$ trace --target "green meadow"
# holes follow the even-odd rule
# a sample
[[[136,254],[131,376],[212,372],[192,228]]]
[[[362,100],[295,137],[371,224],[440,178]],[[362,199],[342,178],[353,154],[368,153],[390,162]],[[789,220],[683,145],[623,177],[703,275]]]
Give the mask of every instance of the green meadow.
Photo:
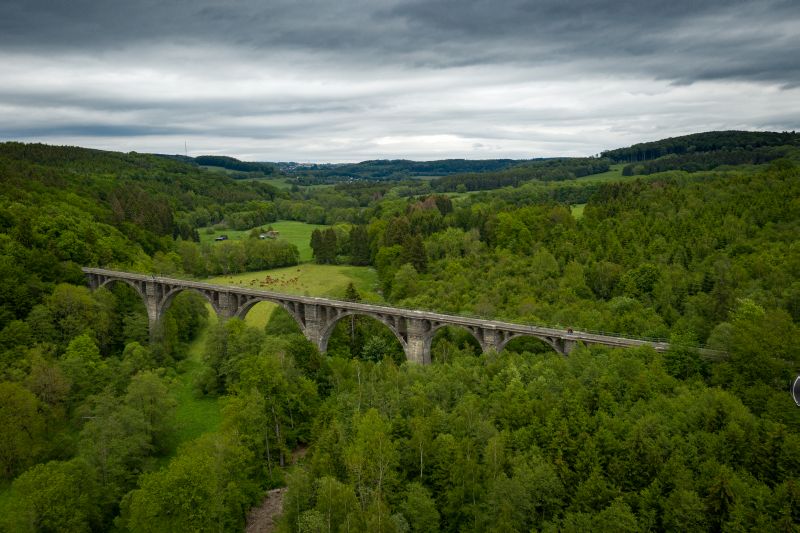
[[[306,263],[296,266],[210,278],[207,282],[294,294],[312,296],[321,296],[342,299],[349,283],[353,283],[363,300],[377,302],[383,301],[381,296],[375,292],[378,284],[377,272],[373,268],[344,265],[322,265],[311,263]],[[278,306],[267,302],[261,302],[253,307],[246,316],[246,322],[257,327],[263,327],[267,322],[272,312]]]
[[[312,257],[312,251],[310,246],[311,234],[316,229],[323,229],[327,227],[323,225],[309,224],[302,222],[281,220],[260,226],[266,228],[271,227],[280,233],[278,238],[289,242],[295,245],[299,249],[301,262],[311,261]],[[248,239],[251,230],[224,230],[212,228],[204,228],[199,230],[201,243],[208,242],[213,242],[216,237],[222,235],[227,235],[230,240]]]
[[[202,355],[208,333],[209,328],[205,327],[194,341],[189,345],[186,358],[177,365],[179,373],[172,383],[171,391],[177,402],[177,407],[175,413],[175,432],[173,454],[177,451],[180,444],[196,438],[205,433],[216,431],[219,427],[221,420],[220,406],[217,398],[210,396],[201,396],[196,387],[196,382],[206,367]],[[209,325],[216,323],[217,319],[210,305],[207,305],[209,312]]]
[[[585,176],[571,180],[566,180],[561,183],[577,182],[584,183],[601,183],[619,181],[631,179],[634,177],[628,176],[623,176],[622,171],[625,165],[623,164],[612,164],[608,171],[601,173]]]

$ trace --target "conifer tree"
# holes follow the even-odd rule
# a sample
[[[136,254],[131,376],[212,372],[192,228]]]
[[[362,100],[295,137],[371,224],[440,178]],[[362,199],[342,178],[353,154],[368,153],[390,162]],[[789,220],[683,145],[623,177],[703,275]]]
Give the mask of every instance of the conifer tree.
[[[365,226],[361,225],[357,225],[352,228],[350,232],[351,258],[351,263],[355,265],[364,266],[370,264],[370,246],[368,234]]]
[[[312,249],[312,253],[313,257],[317,263],[322,263],[323,250],[322,249],[323,246],[322,241],[323,241],[322,232],[318,229],[316,229],[312,232],[310,245]]]
[[[323,234],[322,246],[323,252],[323,259],[321,262],[330,264],[334,264],[336,262],[337,244],[337,239],[336,234],[333,228],[327,228]]]

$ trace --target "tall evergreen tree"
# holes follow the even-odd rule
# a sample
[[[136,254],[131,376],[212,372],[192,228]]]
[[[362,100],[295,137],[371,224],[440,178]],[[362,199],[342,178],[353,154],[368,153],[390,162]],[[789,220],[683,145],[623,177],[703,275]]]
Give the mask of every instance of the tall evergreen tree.
[[[350,282],[347,287],[345,293],[345,300],[349,301],[356,302],[360,301],[361,299],[360,295],[352,282]]]
[[[336,262],[337,244],[337,239],[336,234],[333,228],[329,228],[324,231],[322,243],[323,255],[323,259],[321,262],[330,264],[334,264]]]
[[[324,253],[322,249],[323,247],[323,233],[318,229],[316,229],[312,232],[310,245],[312,249],[312,255],[316,262],[320,263],[324,262],[323,257]]]
[[[351,263],[354,265],[364,266],[370,264],[370,245],[369,238],[366,227],[362,225],[355,225],[350,231]]]

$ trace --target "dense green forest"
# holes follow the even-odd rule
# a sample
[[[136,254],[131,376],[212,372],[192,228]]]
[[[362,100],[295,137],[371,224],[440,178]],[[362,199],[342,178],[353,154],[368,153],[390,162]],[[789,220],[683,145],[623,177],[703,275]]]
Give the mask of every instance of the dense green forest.
[[[509,186],[517,186],[522,183],[534,180],[541,181],[558,181],[569,180],[605,172],[609,170],[609,161],[605,159],[596,159],[592,158],[584,159],[567,159],[553,158],[523,163],[507,169],[493,172],[462,174],[439,178],[433,181],[431,185],[434,190],[438,192],[489,190]]]
[[[637,144],[630,147],[616,149],[603,152],[602,156],[616,162],[629,162],[655,159],[665,155],[674,154],[680,155],[694,153],[725,151],[742,149],[751,150],[756,148],[788,145],[797,147],[800,143],[800,134],[793,132],[761,132],[739,131],[720,131],[700,133]]]
[[[15,143],[0,146],[0,531],[243,531],[247,513],[272,488],[285,486],[281,531],[797,531],[800,520],[800,413],[787,390],[800,368],[800,171],[795,134],[714,132],[607,152],[603,158],[520,161],[502,168],[464,169],[431,181],[402,178],[280,190],[259,180],[245,180],[177,158]],[[661,355],[649,347],[625,350],[581,346],[566,359],[535,339],[513,340],[502,353],[482,353],[468,332],[445,327],[434,340],[432,366],[408,365],[394,336],[378,322],[363,316],[340,321],[324,354],[319,353],[285,312],[275,311],[264,328],[213,317],[201,296],[187,291],[176,298],[156,331],[151,331],[139,296],[123,283],[90,292],[79,266],[99,266],[196,278],[294,265],[300,258],[293,243],[258,239],[259,228],[280,219],[326,225],[310,233],[315,262],[375,268],[379,282],[374,293],[395,305],[672,340],[673,348]],[[178,424],[178,412],[198,402],[215,407],[219,420],[191,434]],[[201,243],[197,232],[206,227],[253,231],[250,239]],[[705,344],[726,355],[704,360],[696,348]],[[633,161],[642,168],[626,173],[610,162]],[[352,301],[362,297],[351,284],[344,296]],[[574,204],[586,204],[579,219],[571,213]]]
[[[670,154],[654,159],[626,165],[623,170],[623,175],[644,175],[671,170],[680,170],[688,172],[695,172],[714,169],[726,165],[730,166],[750,164],[760,164],[784,157],[790,157],[797,152],[786,146],[777,147],[761,147],[753,149],[736,148],[729,150],[720,150],[708,152],[696,152],[680,154]]]

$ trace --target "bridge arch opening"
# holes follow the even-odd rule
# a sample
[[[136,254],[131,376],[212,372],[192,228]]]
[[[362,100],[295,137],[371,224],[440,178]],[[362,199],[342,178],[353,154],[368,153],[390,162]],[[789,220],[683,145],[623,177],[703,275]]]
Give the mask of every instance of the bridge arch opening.
[[[429,340],[429,348],[432,362],[447,363],[452,361],[457,352],[462,351],[470,352],[474,355],[478,355],[482,353],[482,348],[474,333],[466,328],[458,326],[448,326],[444,325],[435,329]]]
[[[216,309],[206,295],[199,291],[191,288],[181,288],[172,291],[165,297],[159,310],[159,316],[155,333],[151,333],[151,339],[156,342],[164,356],[182,359],[187,353],[188,344],[195,339],[208,322],[217,318],[210,316],[216,314]]]
[[[121,353],[127,343],[136,342],[146,346],[150,336],[148,314],[145,299],[138,287],[126,280],[112,279],[103,284],[98,290],[107,290],[114,297],[114,312],[112,318],[114,322],[112,330],[121,333],[115,340],[114,345],[108,348]]]
[[[180,298],[181,302],[190,299],[197,301],[197,298],[202,298],[204,305],[208,304],[215,314],[221,318],[220,311],[213,300],[205,293],[197,289],[190,287],[179,287],[172,290],[165,295],[159,306],[159,322],[161,322],[172,307],[174,306],[176,298]]]
[[[516,335],[509,340],[500,348],[506,351],[520,354],[525,352],[533,354],[541,354],[558,355],[559,353],[551,343],[543,339],[529,335]]]
[[[238,317],[245,321],[248,325],[264,331],[268,334],[275,334],[273,335],[286,334],[303,333],[300,318],[296,315],[282,303],[264,299],[256,301],[248,304],[241,308],[237,314]]]
[[[380,361],[387,357],[399,364],[406,360],[405,349],[405,340],[393,327],[376,317],[368,314],[355,313],[347,312],[328,325],[322,334],[321,349],[329,355],[349,358],[353,357],[366,360]]]
[[[142,303],[145,304],[146,295],[142,291],[139,285],[130,280],[122,278],[109,278],[101,284],[98,288],[105,288],[113,291],[118,287],[123,286],[129,287],[131,291],[137,295]]]
[[[242,309],[238,315],[241,318],[250,326],[255,327],[263,331],[268,335],[283,335],[298,334],[302,335],[303,331],[298,320],[292,313],[279,303],[266,300],[261,300]]]

